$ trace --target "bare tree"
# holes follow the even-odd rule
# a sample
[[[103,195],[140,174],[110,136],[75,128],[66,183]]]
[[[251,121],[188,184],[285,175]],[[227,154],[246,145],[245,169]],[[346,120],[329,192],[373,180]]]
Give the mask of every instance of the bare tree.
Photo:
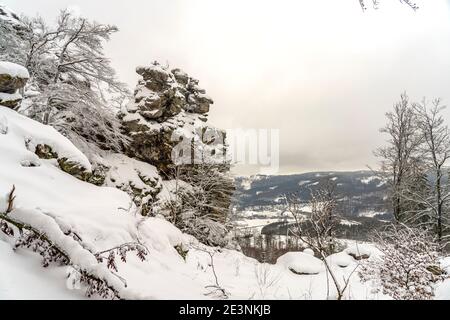
[[[287,209],[293,216],[295,220],[294,227],[289,230],[290,234],[299,239],[309,247],[317,254],[324,264],[326,269],[328,279],[329,274],[337,291],[337,299],[340,300],[343,298],[351,277],[358,266],[358,264],[348,277],[343,279],[343,283],[341,283],[336,274],[325,257],[335,251],[336,239],[334,233],[335,228],[339,220],[336,213],[337,201],[335,194],[335,186],[334,182],[328,179],[322,183],[317,190],[311,192],[311,200],[309,202],[302,202],[297,195],[291,195],[286,197],[287,205]],[[309,204],[311,211],[309,218],[303,207]]]
[[[74,15],[66,10],[62,10],[59,15],[54,26],[49,26],[41,17],[29,18],[24,17],[23,22],[26,31],[23,36],[27,53],[24,63],[29,71],[31,76],[28,86],[41,94],[29,96],[31,103],[27,103],[25,108],[19,111],[45,124],[50,124],[72,140],[80,148],[85,151],[87,145],[101,149],[121,151],[127,140],[120,130],[120,125],[114,114],[113,108],[117,108],[117,103],[124,104],[124,97],[129,96],[125,85],[116,79],[115,73],[103,51],[103,45],[118,28],[114,26],[101,24]]]
[[[38,16],[33,18],[22,17],[22,21],[26,32],[24,39],[27,44],[26,59],[25,57],[24,66],[31,71],[31,76],[42,74],[44,74],[43,70],[40,70],[44,61],[43,56],[48,54],[54,50],[57,50],[58,40],[62,37],[63,33],[68,31],[69,28],[68,23],[70,17],[70,13],[66,10],[62,10],[60,14],[55,28],[50,28],[42,17]]]
[[[388,230],[376,234],[375,238],[375,242],[378,248],[384,255],[377,259],[368,260],[362,264],[359,274],[363,281],[373,281],[380,284],[384,293],[401,300],[431,299],[434,295],[434,284],[447,278],[449,276],[439,267],[440,253],[439,255],[440,247],[433,240],[426,231],[418,228],[410,228],[403,224],[393,224]]]
[[[323,252],[326,254],[333,254],[335,247],[335,229],[339,222],[336,210],[337,208],[337,201],[335,191],[336,187],[334,182],[328,179],[321,182],[317,190],[311,191],[311,200],[307,202],[303,202],[297,194],[293,194],[286,196],[288,206],[288,210],[293,215],[296,222],[296,234],[308,240],[307,245],[318,252]],[[303,210],[306,205],[310,205],[310,210],[309,217],[304,216],[309,214]]]
[[[445,123],[441,112],[446,108],[441,103],[440,99],[433,100],[430,107],[425,99],[420,103],[412,104],[417,115],[418,128],[422,137],[421,153],[423,161],[425,162],[427,171],[431,177],[427,179],[430,191],[425,198],[415,192],[412,194],[411,201],[415,201],[422,204],[425,209],[415,216],[414,219],[430,225],[436,233],[438,242],[442,242],[444,235],[445,229],[447,229],[448,202],[450,198],[450,188],[448,181],[445,177],[446,170],[444,167],[450,157],[450,136],[448,127]]]
[[[403,221],[407,212],[406,204],[406,200],[404,196],[406,188],[411,181],[416,178],[415,173],[418,173],[417,167],[420,163],[419,147],[422,141],[422,137],[417,131],[417,117],[413,107],[412,107],[406,94],[402,94],[399,102],[394,105],[393,111],[386,113],[387,123],[380,131],[388,136],[387,146],[379,148],[373,153],[380,159],[381,168],[378,173],[384,181],[388,183],[390,190],[391,203],[394,217],[398,221]]]

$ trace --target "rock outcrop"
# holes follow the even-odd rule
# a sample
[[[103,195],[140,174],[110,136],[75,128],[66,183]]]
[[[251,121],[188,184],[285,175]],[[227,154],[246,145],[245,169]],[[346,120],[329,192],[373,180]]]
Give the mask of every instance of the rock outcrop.
[[[166,175],[171,176],[174,163],[172,156],[173,149],[183,139],[197,142],[196,150],[202,149],[207,156],[223,154],[223,148],[224,132],[211,127],[205,124],[210,106],[213,102],[198,85],[198,81],[179,69],[169,70],[156,62],[147,67],[137,67],[136,72],[142,76],[135,90],[133,100],[124,108],[119,116],[122,121],[122,127],[125,134],[132,140],[128,147],[127,154],[131,157],[136,157],[155,166]]]
[[[18,107],[22,99],[21,95],[18,91],[24,87],[29,77],[27,69],[17,64],[9,62],[4,61],[0,61],[0,105],[14,109]]]
[[[226,246],[228,243],[226,223],[234,187],[233,181],[228,175],[229,168],[225,154],[225,132],[210,126],[206,122],[210,106],[213,102],[199,86],[198,81],[179,69],[168,69],[155,62],[147,67],[137,67],[136,72],[142,77],[135,88],[133,100],[119,113],[123,132],[130,140],[126,152],[128,156],[155,166],[163,180],[163,189],[156,204],[147,201],[153,197],[139,196],[142,201],[136,204],[143,208],[142,213],[161,214],[183,231],[191,234],[204,243],[216,246]],[[145,206],[153,208],[152,212],[145,210]]]

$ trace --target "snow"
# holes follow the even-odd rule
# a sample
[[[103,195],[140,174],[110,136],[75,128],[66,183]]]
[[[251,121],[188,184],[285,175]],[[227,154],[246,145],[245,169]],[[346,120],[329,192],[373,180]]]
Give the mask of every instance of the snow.
[[[0,92],[0,101],[6,102],[7,101],[16,101],[22,99],[22,95],[21,97],[20,93],[15,93],[11,94]]]
[[[450,300],[450,279],[445,279],[442,283],[438,285],[435,291],[436,299],[439,300]],[[441,268],[445,270],[448,273],[450,273],[450,257],[446,257],[441,260]]]
[[[0,74],[7,74],[11,76],[12,77],[17,77],[27,79],[30,77],[27,69],[24,67],[20,65],[10,62],[4,61],[0,61]]]
[[[344,219],[341,219],[340,222],[341,225],[351,226],[354,225],[359,225],[362,223],[355,221],[348,220]]]
[[[157,198],[161,204],[167,203],[177,198],[176,194],[178,191],[185,190],[187,191],[192,190],[192,186],[189,184],[181,180],[166,180],[161,182],[162,186],[162,190],[161,191],[157,196]]]
[[[43,142],[55,148],[58,152],[79,162],[87,161],[82,153],[66,139],[53,129],[23,117],[6,108],[0,108],[0,207],[1,212],[5,211],[7,194],[15,184],[16,190],[15,208],[9,214],[12,218],[32,224],[37,230],[44,231],[49,238],[69,255],[72,262],[104,279],[120,293],[121,297],[132,299],[217,299],[207,287],[215,283],[209,252],[213,255],[213,262],[220,284],[226,291],[231,299],[327,299],[327,280],[331,295],[335,294],[331,280],[326,274],[324,264],[307,249],[302,252],[289,252],[279,258],[275,265],[261,264],[235,250],[213,248],[202,245],[193,237],[184,233],[167,221],[159,217],[143,217],[137,214],[128,194],[116,188],[96,186],[82,181],[60,170],[55,160],[36,159],[33,148],[27,149],[25,142],[26,136],[35,142]],[[20,249],[15,252],[11,249],[14,240],[0,233],[0,299],[84,299],[84,290],[67,286],[68,267],[52,265],[45,269],[40,266],[40,257],[29,250]],[[138,161],[134,161],[122,155],[110,154],[104,158],[112,166],[108,179],[117,183],[141,183],[139,174],[160,181],[154,167]],[[124,243],[138,241],[148,249],[147,261],[140,261],[132,252],[127,255],[127,264],[117,259],[118,275],[126,280],[127,287],[102,263],[98,262],[92,254]],[[328,258],[339,281],[349,276],[358,263],[347,257],[356,245],[351,243],[348,250]],[[349,289],[346,293],[346,299],[383,299],[389,297],[373,293],[368,285],[362,283],[355,272],[350,279]],[[176,187],[187,187],[181,181],[161,181],[162,190],[158,196],[159,201],[170,200]],[[25,167],[20,164],[25,160],[40,162],[38,167]],[[358,244],[359,251],[372,252],[374,247],[367,244]],[[188,252],[184,260],[174,246],[179,246]],[[76,241],[67,231],[75,232],[82,241]],[[262,274],[275,281],[262,282]],[[344,268],[344,258],[351,262]],[[302,274],[295,274],[290,269]]]
[[[23,27],[24,27],[23,23],[19,20],[18,15],[3,5],[0,4],[0,14],[0,20],[3,20],[10,24],[14,26]]]
[[[356,243],[351,245],[345,249],[345,252],[354,256],[355,257],[371,256],[374,250],[375,249],[371,246],[366,244],[360,244]]]
[[[235,222],[236,227],[241,228],[251,229],[254,231],[261,232],[262,228],[267,225],[278,222],[282,221],[284,221],[279,219],[281,218],[264,218],[260,219],[247,219],[239,220]],[[286,219],[293,221],[293,217],[289,217]]]
[[[353,258],[345,252],[340,252],[331,255],[326,258],[328,263],[332,265],[335,265],[341,267],[346,267],[353,263],[356,260]]]
[[[385,212],[381,212],[373,210],[366,210],[368,211],[363,211],[358,214],[359,217],[364,217],[373,218],[378,215],[382,215],[386,213]]]
[[[155,166],[133,159],[121,154],[111,154],[105,156],[101,161],[110,168],[109,169],[105,179],[105,185],[118,188],[124,191],[128,191],[131,187],[139,190],[143,190],[143,194],[155,192],[155,190],[161,187],[161,179]]]
[[[250,190],[252,184],[252,180],[249,178],[244,178],[241,183],[241,187],[245,190]]]
[[[284,267],[298,274],[317,274],[324,271],[324,264],[320,259],[316,258],[309,253],[301,252],[288,252],[278,258],[276,264]]]
[[[57,153],[59,158],[65,158],[69,161],[80,165],[88,171],[91,171],[91,165],[86,156],[80,151],[66,138],[58,133],[53,127],[49,126],[43,125],[17,113],[17,112],[5,107],[0,107],[0,119],[7,119],[8,125],[8,130],[12,134],[0,135],[0,142],[2,150],[1,156],[9,155],[16,158],[16,164],[23,160],[34,160],[38,161],[37,157],[34,153],[37,145],[47,145],[51,147],[53,151]]]
[[[11,299],[41,299],[45,300],[49,299],[53,300],[58,299],[86,299],[81,291],[73,291],[68,289],[65,284],[65,280],[68,267],[50,266],[43,273],[40,264],[39,255],[26,250],[21,250],[13,251],[10,244],[0,239],[0,268],[3,272],[0,272],[0,300]]]
[[[380,180],[379,177],[375,176],[370,176],[365,178],[364,178],[360,180],[362,184],[368,184],[375,180]]]

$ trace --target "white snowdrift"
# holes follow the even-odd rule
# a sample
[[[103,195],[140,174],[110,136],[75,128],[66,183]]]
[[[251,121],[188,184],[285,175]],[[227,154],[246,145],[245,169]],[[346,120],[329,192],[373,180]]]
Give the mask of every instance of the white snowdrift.
[[[320,260],[307,253],[291,253],[281,257],[276,265],[262,264],[236,251],[212,248],[201,245],[191,236],[185,234],[168,222],[159,218],[145,218],[136,214],[130,198],[125,192],[109,187],[98,187],[75,178],[59,169],[55,161],[38,159],[29,143],[27,148],[24,140],[29,137],[34,143],[46,143],[60,154],[87,165],[87,158],[66,139],[53,129],[21,116],[11,110],[0,107],[0,211],[4,212],[6,205],[6,196],[14,184],[16,188],[15,210],[9,214],[15,219],[30,223],[36,228],[45,232],[61,248],[69,254],[73,262],[105,279],[120,292],[121,297],[136,299],[203,299],[218,298],[210,286],[216,284],[211,265],[214,264],[219,283],[232,299],[326,299],[327,278]],[[52,266],[44,270],[39,264],[40,257],[27,250],[20,249],[15,254],[11,249],[12,239],[0,234],[0,268],[8,272],[0,274],[0,299],[43,298],[74,299],[83,298],[83,289],[71,291],[67,288],[65,276],[69,268]],[[142,243],[148,250],[147,260],[142,262],[130,251],[126,264],[117,259],[118,275],[126,280],[127,288],[107,269],[105,263],[97,263],[92,254],[124,243],[136,241]],[[132,171],[127,171],[125,158],[117,155],[115,173],[125,182],[135,179],[135,169],[143,170],[145,175],[153,176],[154,172],[143,164],[130,163]],[[352,298],[372,298],[366,286],[360,282],[357,276],[352,275],[350,294]],[[175,186],[173,182],[164,183],[160,200],[170,197],[170,192]],[[293,274],[288,267],[292,267],[300,273],[316,273],[315,277]],[[22,166],[24,160],[37,161],[39,166]],[[65,234],[69,231],[76,233],[81,239],[81,243]],[[347,275],[347,268],[338,268],[338,275],[340,279]],[[272,285],[266,289],[261,281],[263,275]],[[187,252],[183,259],[175,247]]]
[[[354,263],[355,259],[353,258],[345,252],[341,252],[330,255],[326,258],[327,262],[331,265],[333,265],[344,268],[348,266],[353,263]]]
[[[12,77],[17,77],[25,79],[26,79],[30,78],[28,70],[24,67],[20,65],[11,62],[1,61],[0,62],[0,74],[7,74],[11,76]]]
[[[372,246],[365,244],[353,244],[348,246],[345,250],[346,253],[352,256],[357,259],[366,258],[370,257],[372,254],[374,250],[373,246]]]
[[[81,291],[71,291],[67,289],[65,282],[67,267],[50,266],[44,273],[40,264],[40,255],[24,250],[13,251],[10,244],[2,240],[0,235],[0,271],[0,300],[5,299],[75,299],[86,299]]]
[[[309,253],[299,252],[288,252],[277,259],[277,265],[281,265],[295,273],[300,274],[317,274],[325,270],[324,267],[323,262]]]
[[[12,94],[0,92],[0,101],[5,102],[14,101],[22,99],[22,96],[18,93],[12,93]]]
[[[156,200],[151,198],[151,194],[157,193],[162,187],[162,180],[157,171],[156,167],[146,163],[133,159],[121,154],[110,154],[101,159],[101,163],[109,167],[105,180],[104,185],[117,188],[130,194],[131,194],[136,190],[140,192],[141,201],[144,203],[150,200]],[[139,200],[135,198],[134,200]]]
[[[7,134],[0,135],[0,142],[2,150],[1,157],[7,157],[16,164],[24,160],[31,160],[39,164],[39,159],[34,153],[36,146],[40,144],[50,146],[54,152],[58,153],[58,158],[65,158],[69,161],[80,165],[87,170],[91,170],[91,165],[85,155],[80,152],[68,139],[58,133],[53,127],[43,125],[26,117],[19,114],[13,110],[5,107],[0,107],[0,127],[4,128],[3,131],[7,130]],[[12,157],[16,158],[13,161]]]

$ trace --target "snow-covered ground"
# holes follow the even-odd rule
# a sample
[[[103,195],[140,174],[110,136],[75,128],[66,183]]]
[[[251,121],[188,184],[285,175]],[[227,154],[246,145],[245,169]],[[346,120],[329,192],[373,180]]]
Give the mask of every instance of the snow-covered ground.
[[[73,263],[109,282],[124,298],[135,299],[212,299],[222,297],[210,286],[218,285],[224,289],[230,299],[326,299],[328,286],[330,291],[329,296],[334,296],[333,285],[327,275],[321,261],[307,253],[291,253],[273,265],[259,263],[235,250],[211,248],[200,244],[191,236],[185,234],[164,219],[158,217],[146,218],[135,214],[131,199],[125,192],[111,187],[98,187],[80,180],[62,171],[55,159],[46,160],[38,158],[34,152],[37,145],[44,143],[50,146],[58,153],[58,157],[65,157],[89,170],[90,164],[86,157],[69,141],[50,127],[45,126],[5,108],[0,108],[1,127],[0,136],[0,212],[6,212],[6,196],[15,184],[16,196],[14,210],[7,215],[17,220],[29,223],[39,230],[45,232],[50,239],[68,254]],[[0,240],[0,299],[85,299],[83,286],[73,286],[67,275],[73,273],[72,267],[52,265],[44,269],[40,264],[41,258],[37,254],[25,249],[12,250],[14,239],[2,234]],[[352,274],[346,299],[383,299],[388,297],[375,293],[367,283],[361,283],[357,274],[352,272],[359,263],[344,252],[330,260],[338,279],[343,279]],[[107,268],[106,262],[98,262],[93,254],[121,244],[136,241],[142,243],[148,250],[147,260],[142,261],[132,253],[127,254],[127,264],[118,259],[116,273]],[[123,161],[116,158],[117,172],[130,172]],[[176,250],[176,246],[188,251],[184,259]],[[367,245],[363,249],[370,253],[376,252],[373,246]],[[290,267],[305,273],[315,274],[294,274]],[[117,276],[126,280],[127,286],[122,283]],[[212,264],[218,277],[216,284]],[[141,167],[133,162],[133,170]],[[75,242],[74,233],[79,240]]]
[[[359,213],[358,216],[363,217],[373,218],[378,215],[382,215],[386,213],[386,212],[375,211],[373,210],[367,210],[369,211],[364,211]]]

